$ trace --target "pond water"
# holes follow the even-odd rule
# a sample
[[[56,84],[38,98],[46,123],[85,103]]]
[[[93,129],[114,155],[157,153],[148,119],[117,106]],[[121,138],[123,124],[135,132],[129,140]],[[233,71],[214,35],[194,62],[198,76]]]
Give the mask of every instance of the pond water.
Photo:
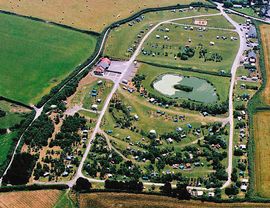
[[[213,86],[209,83],[206,80],[195,77],[186,77],[178,75],[172,74],[164,74],[166,75],[161,75],[153,84],[154,89],[155,89],[162,94],[169,97],[174,98],[184,98],[193,100],[206,103],[212,103],[217,101],[218,97]],[[193,87],[193,90],[191,92],[187,92],[173,88],[175,84],[179,84],[191,87]]]

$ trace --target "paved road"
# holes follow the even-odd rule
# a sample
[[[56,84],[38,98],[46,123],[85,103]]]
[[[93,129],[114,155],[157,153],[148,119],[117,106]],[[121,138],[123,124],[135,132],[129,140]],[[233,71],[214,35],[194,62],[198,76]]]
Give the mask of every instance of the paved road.
[[[230,185],[231,181],[232,166],[233,152],[233,147],[234,127],[233,106],[233,94],[234,84],[236,76],[236,71],[240,64],[240,60],[243,53],[246,47],[246,41],[244,32],[240,30],[240,25],[234,21],[229,17],[227,13],[225,13],[223,8],[221,4],[217,4],[219,9],[224,17],[235,27],[240,39],[240,44],[239,49],[232,66],[231,69],[231,79],[229,95],[229,114],[230,132],[229,137],[228,158],[228,166],[227,171],[228,175],[228,179],[221,188],[225,188]]]

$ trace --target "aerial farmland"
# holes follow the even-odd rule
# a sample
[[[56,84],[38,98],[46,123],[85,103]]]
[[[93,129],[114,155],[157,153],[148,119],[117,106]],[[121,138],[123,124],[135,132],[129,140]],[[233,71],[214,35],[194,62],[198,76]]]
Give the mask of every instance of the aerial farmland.
[[[268,67],[269,57],[267,4],[254,1],[255,9],[250,8],[249,2],[182,1],[101,1],[84,0],[63,2],[47,0],[37,1],[0,1],[0,31],[2,55],[0,61],[0,192],[21,191],[21,195],[0,194],[0,206],[12,207],[39,207],[36,203],[30,203],[32,194],[34,200],[41,200],[41,207],[112,207],[116,204],[122,207],[194,207],[198,206],[211,207],[219,205],[223,207],[268,207],[269,193],[267,167],[269,156],[267,152],[269,132],[268,124],[269,104]],[[50,190],[45,198],[39,197]],[[252,15],[249,10],[258,13]],[[13,196],[15,201],[9,201]]]
[[[73,31],[70,31],[59,27],[33,21],[22,18],[4,14],[1,14],[1,38],[3,42],[2,47],[2,54],[0,62],[2,66],[1,73],[0,95],[23,103],[29,105],[37,104],[41,97],[48,93],[50,89],[58,84],[68,75],[72,72],[74,68],[85,61],[93,52],[97,41],[95,36],[88,35]],[[17,50],[11,53],[15,47]]]

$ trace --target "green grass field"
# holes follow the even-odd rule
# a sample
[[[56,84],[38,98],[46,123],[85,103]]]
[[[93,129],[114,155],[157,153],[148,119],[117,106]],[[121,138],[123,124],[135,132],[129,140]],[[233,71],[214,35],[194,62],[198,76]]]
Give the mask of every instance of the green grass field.
[[[0,128],[8,129],[12,130],[12,132],[2,135],[0,135],[0,167],[3,165],[6,160],[9,153],[13,145],[15,145],[13,141],[13,138],[17,136],[17,130],[13,130],[11,129],[12,126],[13,128],[15,124],[19,124],[26,116],[30,111],[30,110],[20,106],[7,102],[2,100],[1,102],[0,100],[0,109],[4,111],[5,111],[6,115],[4,117],[0,117]]]
[[[155,94],[161,96],[165,96],[160,93],[151,87],[151,84],[159,75],[167,73],[174,73],[179,74],[185,76],[192,76],[207,80],[213,84],[216,89],[216,91],[220,98],[220,101],[224,101],[228,99],[228,96],[230,79],[226,77],[216,76],[206,74],[191,72],[179,70],[170,69],[168,68],[156,67],[146,64],[142,64],[142,65],[139,69],[138,73],[146,75],[146,79],[142,81],[143,86],[147,89],[147,91]]]
[[[233,14],[229,14],[230,17],[235,21],[240,24],[242,24],[246,23],[246,18],[243,17],[238,15]]]
[[[13,138],[17,136],[17,133],[15,132],[11,132],[13,133],[2,135],[0,135],[0,147],[1,145],[0,152],[0,168],[7,159],[7,157],[11,147],[14,145]]]
[[[245,14],[251,16],[255,17],[259,17],[257,13],[255,12],[253,8],[247,7],[244,8],[240,9],[242,8],[237,9],[239,8],[234,8],[234,10]]]
[[[97,104],[97,99],[101,99],[101,101],[98,105],[98,110],[102,110],[102,109],[107,97],[109,94],[113,86],[113,83],[110,81],[103,81],[103,84],[100,86],[96,83],[92,86],[88,88],[87,93],[83,99],[83,107],[87,109],[91,109],[91,107],[93,104]],[[90,91],[94,89],[96,89],[98,93],[98,95],[96,98],[91,96],[92,95],[88,92],[92,92]]]
[[[64,192],[64,190],[62,194],[59,198],[59,199],[55,205],[54,208],[72,208],[76,207],[75,203],[71,200],[70,196],[70,192],[68,191]]]
[[[134,42],[138,39],[137,36],[141,30],[147,31],[149,27],[149,24],[155,24],[164,20],[182,17],[206,14],[218,13],[218,11],[212,9],[206,10],[202,8],[198,11],[196,10],[180,12],[176,11],[176,12],[167,11],[153,12],[148,13],[144,15],[144,20],[138,23],[136,23],[132,26],[129,26],[128,23],[121,26],[111,31],[109,35],[108,39],[106,43],[104,54],[110,57],[124,59],[129,58],[131,53],[127,52],[128,48],[133,46]]]
[[[4,117],[0,117],[0,128],[9,128],[15,125],[16,124],[20,123],[21,120],[25,117],[26,113],[30,111],[30,110],[25,109],[21,107],[19,107],[19,108],[23,109],[24,112],[19,112],[18,109],[18,106],[16,106],[13,104],[9,103],[5,101],[0,101],[0,109],[6,112],[6,114]]]
[[[156,29],[150,36],[143,46],[144,50],[147,54],[140,53],[138,60],[152,62],[156,63],[169,65],[183,67],[188,67],[205,71],[213,71],[218,72],[222,70],[229,73],[234,59],[239,47],[239,40],[234,41],[230,40],[231,37],[238,37],[237,33],[229,31],[215,30],[209,30],[200,32],[196,30],[185,30],[184,26],[165,24]],[[180,51],[180,47],[184,47],[187,45],[195,49],[195,53],[193,57],[192,57],[187,60],[180,60],[180,58],[175,58]],[[209,60],[205,61],[204,58],[200,58],[199,54],[200,50],[199,44],[202,44],[202,48],[207,49],[207,54],[205,55],[209,58],[212,54],[217,53],[222,57],[221,62],[218,62]],[[219,39],[215,38],[218,36],[226,36],[228,39],[224,40],[220,38]],[[168,36],[171,40],[165,40],[162,36]],[[161,31],[166,29],[167,27],[170,31],[169,32]],[[210,42],[214,42],[214,46],[210,46]],[[160,36],[160,39],[156,38],[156,34]]]
[[[229,29],[234,29],[233,25],[232,25],[221,15],[219,15],[217,16],[197,18],[200,19],[206,19],[208,23],[207,26],[208,27],[224,28]],[[178,23],[185,24],[194,25],[193,21],[193,17],[192,19],[182,20],[175,21]]]
[[[56,85],[70,73],[77,66],[85,61],[93,52],[97,41],[96,37],[43,23],[37,22],[14,16],[4,14],[0,14],[0,36],[1,40],[0,73],[0,95],[12,99],[28,104],[34,104],[38,102],[42,96],[48,93],[52,87]]]
[[[181,112],[165,111],[167,116],[158,116],[156,113],[156,109],[152,106],[146,105],[149,103],[139,102],[141,101],[134,96],[130,96],[127,92],[123,91],[120,93],[118,93],[119,98],[124,102],[126,106],[130,106],[132,110],[131,111],[131,116],[136,114],[139,116],[139,120],[133,124],[139,129],[141,129],[148,133],[152,129],[156,129],[158,134],[162,134],[166,132],[173,131],[178,127],[182,126],[185,130],[186,124],[190,123],[194,123],[194,125],[200,125],[201,120],[197,120],[193,117],[187,117],[185,121],[174,122],[173,119],[176,116],[181,115]],[[133,132],[128,129],[114,128],[115,122],[112,116],[109,112],[106,112],[105,119],[105,124],[103,127],[104,130],[114,129],[113,134],[116,137],[121,139],[127,136],[133,136],[136,141],[141,138],[140,134]],[[190,140],[186,142],[192,141],[194,137]]]
[[[103,83],[99,85],[97,82],[97,80],[96,80],[91,83],[86,85],[85,85],[75,92],[74,96],[71,101],[71,106],[80,105],[82,105],[83,108],[90,110],[93,104],[97,104],[98,105],[98,109],[96,110],[100,111],[102,108],[108,95],[110,92],[113,86],[113,84],[111,81],[107,80],[103,80]],[[92,96],[92,90],[96,90],[97,92],[97,96],[95,97]],[[101,101],[99,104],[96,100],[101,99]]]

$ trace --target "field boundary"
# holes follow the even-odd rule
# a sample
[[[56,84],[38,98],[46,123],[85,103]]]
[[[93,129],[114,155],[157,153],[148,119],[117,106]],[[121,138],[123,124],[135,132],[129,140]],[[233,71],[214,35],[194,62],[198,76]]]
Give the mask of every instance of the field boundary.
[[[80,29],[75,27],[70,26],[63,24],[58,23],[51,21],[46,20],[41,18],[30,16],[20,14],[4,10],[0,10],[0,13],[10,15],[16,16],[22,18],[26,18],[26,19],[39,22],[52,25],[61,27],[67,29],[72,30],[78,32],[84,33],[86,34],[99,36],[100,34],[100,33],[93,31]]]
[[[0,96],[0,101],[4,100],[2,101],[4,101],[18,105],[19,105],[26,108],[30,110],[34,110],[32,109],[34,108],[21,102],[10,99],[2,96]]]
[[[55,189],[60,190],[64,190],[69,188],[68,185],[64,184],[58,184],[42,185],[35,184],[31,185],[22,185],[10,186],[6,186],[0,187],[0,193],[5,192],[21,191],[25,191],[42,190]]]
[[[255,188],[255,160],[255,150],[254,129],[254,116],[257,112],[266,111],[270,111],[270,106],[267,105],[262,99],[262,94],[265,89],[267,80],[266,70],[264,60],[264,52],[262,47],[260,47],[260,58],[259,62],[260,66],[260,70],[262,75],[262,85],[252,98],[248,103],[249,125],[249,134],[250,136],[248,140],[247,150],[249,163],[248,168],[250,180],[250,188],[248,189],[247,196],[250,200],[254,200],[263,201],[270,198],[265,198],[261,197],[256,193]],[[266,24],[259,21],[254,21],[258,36],[258,42],[260,46],[262,43],[260,28],[259,29],[260,24]]]
[[[139,61],[139,62],[150,65],[157,67],[161,67],[166,68],[185,71],[191,72],[195,72],[198,73],[211,75],[225,77],[229,77],[230,79],[231,75],[232,74],[226,73],[222,74],[218,72],[203,71],[203,70],[191,68],[185,67],[180,67],[168,65],[156,63],[154,63],[146,61]]]

